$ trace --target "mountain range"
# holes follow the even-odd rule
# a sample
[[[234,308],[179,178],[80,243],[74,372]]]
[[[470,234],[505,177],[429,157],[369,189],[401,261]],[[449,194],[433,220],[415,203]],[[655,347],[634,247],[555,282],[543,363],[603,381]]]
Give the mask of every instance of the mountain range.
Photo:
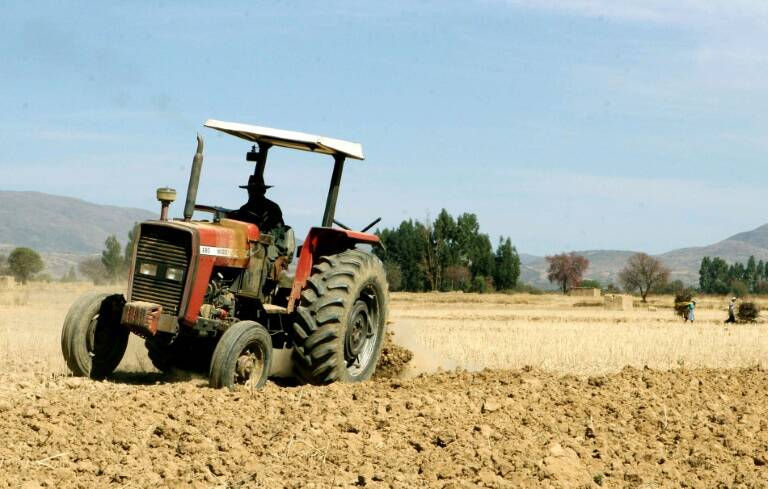
[[[158,213],[143,209],[94,204],[79,199],[35,192],[0,191],[0,254],[7,254],[14,246],[26,246],[41,252],[47,266],[46,272],[54,277],[60,276],[83,259],[100,253],[108,236],[115,235],[124,244],[128,232],[136,222],[157,218]],[[672,279],[679,279],[688,284],[697,284],[700,263],[704,256],[718,256],[729,262],[746,262],[750,255],[768,262],[768,223],[750,231],[739,233],[716,243],[705,246],[682,248],[655,255],[672,270]],[[602,284],[618,283],[618,274],[634,251],[616,250],[587,250],[578,252],[591,261],[585,278],[600,280]],[[546,277],[547,263],[545,257],[521,253],[521,282],[542,288],[553,289]]]
[[[37,192],[17,191],[0,191],[0,254],[7,255],[14,247],[21,246],[29,247],[41,253],[46,265],[44,272],[54,277],[61,276],[85,258],[99,253],[104,247],[107,236],[114,235],[124,244],[127,240],[127,234],[136,222],[156,218],[158,214],[142,209],[93,204],[79,199]]]
[[[708,256],[713,257],[718,256],[729,262],[746,262],[751,255],[758,260],[768,261],[768,223],[753,230],[739,233],[716,243],[705,246],[680,248],[654,256],[671,269],[671,280],[679,279],[690,286],[698,284],[698,273],[703,257]],[[588,250],[576,252],[588,258],[590,262],[585,278],[597,280],[604,284],[613,283],[618,284],[618,275],[628,259],[637,251],[609,250]],[[547,264],[545,257],[521,253],[521,280],[525,283],[547,289],[553,288],[546,278]]]

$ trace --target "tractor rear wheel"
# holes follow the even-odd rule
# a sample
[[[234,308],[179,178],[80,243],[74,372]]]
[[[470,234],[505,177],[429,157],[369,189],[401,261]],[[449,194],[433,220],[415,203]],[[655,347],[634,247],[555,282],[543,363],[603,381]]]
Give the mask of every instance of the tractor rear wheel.
[[[76,376],[86,376],[95,379],[101,379],[111,374],[121,361],[127,346],[129,331],[120,324],[121,315],[125,300],[121,294],[89,293],[79,297],[70,308],[63,325],[61,340],[62,352],[70,371]]]
[[[322,257],[317,261],[302,293],[293,327],[295,335],[294,368],[296,375],[304,381],[314,384],[327,384],[335,381],[356,382],[367,380],[372,376],[380,356],[384,338],[388,303],[388,286],[383,265],[377,257],[369,253],[354,249],[334,255]]]
[[[265,327],[254,321],[241,321],[234,324],[224,332],[215,349],[211,361],[209,375],[210,386],[214,388],[220,388],[224,387],[233,388],[235,384],[243,384],[247,387],[255,389],[262,388],[267,381],[271,367],[272,357],[272,342],[269,334]]]

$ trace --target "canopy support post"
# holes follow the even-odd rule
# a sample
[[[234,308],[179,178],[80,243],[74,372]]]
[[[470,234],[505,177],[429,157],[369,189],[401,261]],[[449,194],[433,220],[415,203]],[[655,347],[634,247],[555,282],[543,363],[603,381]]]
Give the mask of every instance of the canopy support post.
[[[334,154],[334,167],[329,188],[322,224],[323,227],[331,227],[333,223],[340,184],[343,169],[346,156],[342,154]]]
[[[255,176],[259,177],[260,181],[263,182],[264,180],[264,173],[269,149],[272,147],[272,144],[263,142],[258,143],[259,151],[255,154],[256,166],[254,172]]]

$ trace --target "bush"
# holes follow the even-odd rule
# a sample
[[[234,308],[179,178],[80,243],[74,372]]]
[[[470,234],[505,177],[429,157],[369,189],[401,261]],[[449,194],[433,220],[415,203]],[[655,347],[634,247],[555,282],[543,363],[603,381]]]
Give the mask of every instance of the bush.
[[[672,295],[682,291],[685,289],[685,285],[681,280],[677,279],[668,283],[662,287],[656,288],[656,292],[660,294],[667,294]]]
[[[740,321],[747,322],[756,322],[759,315],[759,308],[756,303],[749,301],[739,303],[737,313],[737,317]]]
[[[674,311],[679,316],[687,319],[688,307],[694,296],[694,291],[689,288],[681,291],[675,294]]]
[[[602,289],[603,288],[600,282],[596,280],[590,279],[585,279],[587,280],[582,280],[579,286],[581,287]]]
[[[535,295],[540,295],[546,292],[532,285],[528,284],[518,283],[514,288],[504,292],[519,293],[525,293]]]
[[[494,291],[492,279],[489,277],[480,276],[476,276],[472,279],[471,286],[471,291],[481,293],[492,292]]]
[[[730,288],[733,295],[739,298],[744,297],[749,294],[749,289],[748,285],[744,282],[740,280],[733,280]]]

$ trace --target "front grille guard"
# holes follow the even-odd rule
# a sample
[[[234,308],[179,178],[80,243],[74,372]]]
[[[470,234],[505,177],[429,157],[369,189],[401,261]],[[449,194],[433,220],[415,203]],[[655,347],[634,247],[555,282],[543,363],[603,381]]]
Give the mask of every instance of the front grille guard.
[[[189,298],[189,293],[196,271],[194,258],[197,240],[196,234],[189,228],[169,222],[155,223],[141,223],[132,252],[132,265],[129,276],[128,295],[128,301],[140,300],[162,304],[164,312],[180,318],[184,316]],[[162,244],[164,233],[170,234],[172,238],[165,241],[172,247],[179,245],[172,240],[186,235],[184,263],[184,278],[178,285],[156,279],[149,279],[138,274],[138,268],[143,260],[152,261],[152,250],[147,254],[148,248],[143,244],[154,245],[156,252],[154,260],[159,263],[176,267],[182,266],[178,253],[169,252]]]

